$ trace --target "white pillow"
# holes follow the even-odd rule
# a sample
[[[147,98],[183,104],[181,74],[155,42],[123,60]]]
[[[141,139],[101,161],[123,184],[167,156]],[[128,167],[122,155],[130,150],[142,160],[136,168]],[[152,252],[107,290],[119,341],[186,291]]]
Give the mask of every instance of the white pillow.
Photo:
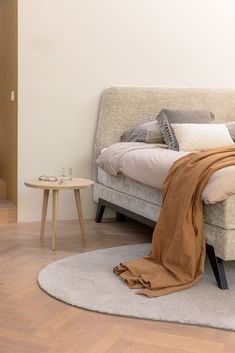
[[[229,132],[225,124],[170,124],[174,131],[174,133],[179,145],[179,151],[204,151],[210,149],[224,146],[233,145],[233,141]]]

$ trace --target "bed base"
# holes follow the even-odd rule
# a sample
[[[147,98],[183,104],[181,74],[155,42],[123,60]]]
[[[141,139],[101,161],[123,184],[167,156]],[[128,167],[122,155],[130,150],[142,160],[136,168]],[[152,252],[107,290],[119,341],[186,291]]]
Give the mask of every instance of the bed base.
[[[117,221],[121,221],[122,222],[126,220],[126,217],[128,217],[146,225],[152,228],[154,228],[157,223],[147,218],[137,214],[129,210],[117,205],[103,199],[99,198],[98,203],[96,216],[95,221],[98,223],[102,222],[103,215],[106,207],[110,208],[116,211],[116,217]],[[229,289],[224,268],[223,260],[215,255],[214,247],[206,243],[206,252],[216,280],[218,287],[223,290]]]
[[[117,213],[116,219],[119,221],[122,219],[123,222],[126,217],[128,217],[146,225],[152,228],[154,228],[156,224],[155,222],[147,218],[137,214],[129,210],[117,205],[105,200],[101,198],[99,198],[98,203],[95,221],[99,224],[102,220],[105,208],[106,207],[107,207],[116,211]]]

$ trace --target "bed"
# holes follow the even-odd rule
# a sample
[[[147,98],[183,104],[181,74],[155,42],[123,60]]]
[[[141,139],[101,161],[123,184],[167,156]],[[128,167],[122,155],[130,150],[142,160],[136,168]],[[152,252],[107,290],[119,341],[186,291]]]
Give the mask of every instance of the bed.
[[[161,190],[124,176],[123,175],[113,176],[98,167],[95,161],[104,148],[120,141],[120,136],[125,130],[142,122],[153,120],[162,108],[175,109],[201,109],[212,111],[215,115],[215,121],[220,122],[235,120],[235,90],[229,89],[202,89],[180,88],[142,87],[112,87],[105,90],[102,95],[94,148],[93,167],[95,183],[93,194],[94,201],[98,203],[96,221],[101,222],[105,207],[111,208],[117,211],[119,220],[125,215],[153,227],[156,223],[161,207]],[[204,205],[205,229],[207,251],[218,285],[222,289],[228,288],[222,261],[235,260],[235,195],[231,195],[226,200],[212,204]]]

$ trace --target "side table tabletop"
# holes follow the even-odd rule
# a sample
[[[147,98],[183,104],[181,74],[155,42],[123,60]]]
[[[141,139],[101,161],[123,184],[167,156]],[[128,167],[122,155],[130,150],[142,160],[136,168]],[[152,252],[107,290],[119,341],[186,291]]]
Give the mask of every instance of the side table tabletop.
[[[44,239],[45,226],[49,195],[50,189],[52,192],[52,250],[54,251],[56,247],[56,227],[58,208],[58,198],[60,190],[73,190],[74,192],[76,204],[79,220],[82,240],[85,241],[85,231],[82,210],[80,193],[80,189],[91,187],[94,183],[94,181],[87,179],[78,178],[74,178],[71,180],[67,180],[62,182],[58,181],[43,181],[36,179],[29,180],[25,181],[25,186],[33,188],[40,189],[44,190],[41,224],[40,238],[42,242]]]

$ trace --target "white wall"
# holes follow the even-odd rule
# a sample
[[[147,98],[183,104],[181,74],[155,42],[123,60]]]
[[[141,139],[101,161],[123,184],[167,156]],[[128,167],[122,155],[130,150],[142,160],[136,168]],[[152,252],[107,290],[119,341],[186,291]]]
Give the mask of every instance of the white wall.
[[[19,0],[19,221],[30,221],[39,220],[41,207],[41,192],[23,187],[24,179],[44,174],[59,175],[62,166],[72,166],[74,175],[84,177],[91,177],[91,157],[96,124],[99,98],[101,91],[109,85],[176,85],[206,87],[220,87],[235,86],[235,5],[233,0],[71,0]],[[60,218],[76,218],[72,195],[67,193],[61,196],[60,211]],[[94,208],[90,192],[85,191],[83,195],[85,217],[93,217]]]

